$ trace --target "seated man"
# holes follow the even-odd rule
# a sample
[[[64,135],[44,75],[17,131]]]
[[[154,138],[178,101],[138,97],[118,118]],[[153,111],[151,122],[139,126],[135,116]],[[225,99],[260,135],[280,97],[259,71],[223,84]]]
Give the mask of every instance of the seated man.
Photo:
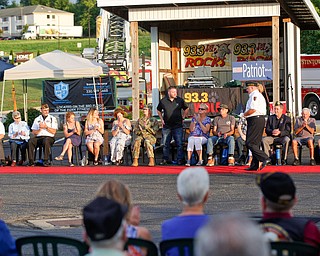
[[[89,244],[91,248],[91,252],[87,255],[115,255],[122,256],[126,255],[123,250],[126,240],[125,216],[128,209],[124,206],[112,200],[105,197],[98,197],[83,208],[83,221],[85,229],[85,239]]]
[[[294,133],[295,137],[292,142],[292,146],[294,157],[295,158],[293,164],[294,166],[299,165],[300,165],[300,160],[298,156],[298,145],[305,145],[309,148],[310,160],[310,165],[316,165],[316,161],[314,159],[314,135],[316,131],[316,123],[315,119],[310,117],[310,109],[306,108],[302,108],[302,116],[296,118],[294,129]]]
[[[162,236],[162,240],[166,240],[182,238],[193,238],[200,227],[206,223],[209,217],[204,212],[204,205],[208,199],[209,189],[209,176],[207,171],[202,167],[189,167],[182,171],[177,178],[177,190],[179,199],[183,204],[183,209],[181,214],[163,222],[161,228]]]
[[[289,146],[290,141],[291,125],[291,118],[282,113],[283,111],[283,104],[278,101],[274,104],[274,114],[269,116],[268,117],[265,132],[268,135],[262,138],[262,145],[265,153],[270,157],[270,145],[275,144],[281,144],[283,153],[282,152],[283,159],[282,164],[285,165],[287,160],[287,154]]]
[[[235,124],[235,117],[228,114],[229,110],[228,106],[225,104],[220,104],[220,108],[218,108],[220,115],[215,117],[213,121],[213,136],[208,139],[207,146],[208,161],[207,166],[214,166],[214,159],[213,154],[215,145],[223,143],[228,145],[228,165],[234,165],[234,157],[235,141],[233,136],[234,132]]]
[[[55,117],[49,114],[49,108],[48,104],[41,104],[41,115],[36,118],[35,119],[31,128],[32,132],[35,136],[29,140],[28,145],[28,149],[29,165],[34,167],[34,161],[35,149],[40,145],[44,147],[44,166],[50,166],[49,160],[49,156],[51,151],[51,148],[55,141],[54,137],[58,128],[57,121]]]
[[[292,214],[292,209],[297,202],[296,195],[296,188],[294,182],[288,174],[277,172],[272,173],[267,173],[257,176],[257,184],[260,188],[262,193],[261,204],[263,213],[263,217],[260,223],[264,231],[268,233],[267,237],[275,239],[271,241],[286,240],[290,240],[308,243],[313,246],[320,247],[320,232],[315,223],[310,220],[302,218],[295,218]],[[273,236],[269,235],[271,231],[274,235]]]

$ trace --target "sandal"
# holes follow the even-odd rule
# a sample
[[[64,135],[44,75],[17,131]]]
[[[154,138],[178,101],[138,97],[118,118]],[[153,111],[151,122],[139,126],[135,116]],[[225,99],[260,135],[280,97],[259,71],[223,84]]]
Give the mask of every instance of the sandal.
[[[94,163],[94,166],[97,166],[99,164],[98,161],[94,161],[93,165]]]
[[[64,156],[65,155],[60,155],[57,157],[55,157],[55,160],[60,161],[62,161]]]
[[[69,162],[69,167],[74,167],[74,164],[71,162]]]

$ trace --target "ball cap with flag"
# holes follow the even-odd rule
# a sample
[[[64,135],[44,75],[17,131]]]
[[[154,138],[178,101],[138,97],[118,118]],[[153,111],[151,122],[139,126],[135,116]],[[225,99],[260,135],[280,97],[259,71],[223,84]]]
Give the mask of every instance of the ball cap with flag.
[[[256,180],[257,184],[260,188],[265,198],[272,202],[277,203],[282,205],[286,205],[290,203],[295,198],[296,188],[294,183],[292,179],[288,174],[279,172],[274,172],[270,173],[265,173],[257,176]]]
[[[219,106],[218,111],[220,111],[220,109],[227,109],[229,112],[229,108],[228,105],[224,104],[220,104],[220,108]]]
[[[124,206],[110,199],[103,197],[98,197],[84,207],[83,212],[83,220],[86,231],[87,234],[92,241],[108,240],[114,237],[114,236],[118,231],[122,224],[123,219],[126,214],[128,209]]]

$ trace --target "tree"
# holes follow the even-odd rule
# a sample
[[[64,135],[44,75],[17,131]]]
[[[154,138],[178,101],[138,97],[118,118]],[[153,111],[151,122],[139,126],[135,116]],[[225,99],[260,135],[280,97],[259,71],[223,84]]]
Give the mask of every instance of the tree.
[[[7,7],[8,5],[8,0],[0,0],[0,6]]]
[[[31,0],[20,0],[20,5],[23,6],[30,6],[31,4]]]

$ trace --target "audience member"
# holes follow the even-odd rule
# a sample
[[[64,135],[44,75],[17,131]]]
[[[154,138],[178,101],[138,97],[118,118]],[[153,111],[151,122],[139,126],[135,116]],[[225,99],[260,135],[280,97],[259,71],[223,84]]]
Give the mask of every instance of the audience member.
[[[239,117],[237,128],[239,135],[240,136],[236,139],[236,143],[238,148],[238,153],[239,155],[237,165],[242,165],[246,164],[249,166],[251,165],[252,157],[252,152],[248,149],[247,148],[248,154],[248,161],[247,161],[247,157],[244,153],[244,148],[246,140],[247,127],[247,123],[246,118],[242,117]]]
[[[123,251],[124,246],[126,242],[125,227],[126,226],[124,218],[127,212],[127,208],[116,202],[110,199],[103,197],[98,197],[84,207],[83,212],[83,221],[85,229],[85,236],[88,237],[88,241],[91,248],[91,252],[87,256],[108,255],[113,255],[115,256],[126,255]]]
[[[134,132],[136,136],[133,145],[132,153],[133,157],[133,162],[132,166],[138,166],[138,162],[140,151],[140,147],[142,142],[144,143],[144,147],[146,151],[147,155],[149,159],[149,166],[155,166],[154,150],[154,146],[156,142],[156,134],[159,129],[159,125],[157,119],[151,116],[151,110],[148,106],[144,106],[143,111],[143,117],[139,118],[134,128]]]
[[[18,254],[17,252],[14,238],[12,237],[8,228],[4,221],[0,219],[0,256],[18,256]],[[2,204],[2,199],[0,197],[0,208]]]
[[[196,236],[194,244],[194,252],[195,256],[211,256],[215,255],[224,256],[270,256],[270,250],[269,245],[258,226],[247,217],[238,213],[224,213],[224,214],[213,216],[211,220],[199,230]]]
[[[131,128],[131,123],[129,119],[125,118],[126,114],[126,113],[123,109],[119,108],[118,108],[114,110],[114,115],[113,113],[115,120],[113,121],[112,128],[112,139],[110,140],[111,162],[115,163],[117,165],[121,165],[123,162],[123,154],[125,146],[126,146],[130,145],[131,141],[131,135],[130,135],[132,127]]]
[[[234,134],[235,124],[235,117],[228,114],[230,108],[225,104],[220,104],[220,107],[218,108],[220,115],[215,117],[213,121],[213,136],[208,139],[207,146],[208,161],[207,166],[214,166],[214,147],[215,145],[223,143],[228,145],[228,165],[233,166],[235,162],[234,158],[234,154],[235,142],[233,134]]]
[[[274,105],[274,114],[269,116],[268,117],[266,126],[265,130],[266,136],[262,138],[262,145],[265,153],[270,157],[270,145],[277,144],[282,145],[282,164],[286,166],[287,160],[287,155],[290,141],[291,129],[291,118],[282,113],[284,107],[281,102],[277,101]]]
[[[4,166],[5,164],[5,158],[3,146],[3,141],[2,141],[5,135],[5,128],[2,122],[0,120],[0,167]]]
[[[207,222],[209,217],[204,212],[204,205],[208,199],[209,191],[209,175],[205,168],[201,167],[189,167],[182,171],[177,178],[177,187],[178,197],[183,205],[183,210],[179,215],[163,222],[161,228],[162,236],[162,240],[166,240],[182,238],[194,238],[197,230]]]
[[[57,157],[55,157],[55,160],[62,161],[64,157],[64,155],[67,151],[69,166],[72,167],[75,165],[72,162],[72,150],[73,146],[74,146],[78,147],[81,143],[81,127],[79,122],[75,120],[75,113],[73,112],[67,112],[66,115],[66,122],[63,126],[63,130],[65,138],[65,140],[61,154]]]
[[[310,109],[306,108],[302,108],[302,116],[296,118],[294,129],[294,133],[295,137],[292,142],[292,146],[294,157],[295,158],[293,164],[294,166],[302,164],[301,163],[298,154],[298,145],[305,145],[309,148],[310,158],[310,165],[316,165],[316,161],[314,159],[314,135],[316,131],[316,123],[315,119],[310,117]]]
[[[44,161],[43,165],[46,167],[50,165],[49,160],[49,156],[51,153],[51,147],[53,146],[55,139],[54,137],[58,128],[57,119],[53,116],[49,114],[49,108],[48,104],[41,104],[41,114],[35,119],[31,128],[32,132],[35,136],[30,139],[28,143],[28,149],[29,165],[34,166],[35,149],[41,145],[44,149]]]
[[[297,201],[296,196],[296,188],[294,183],[290,176],[287,174],[279,172],[265,173],[257,176],[257,185],[260,187],[262,194],[261,202],[263,217],[261,221],[262,227],[268,227],[267,223],[272,223],[273,225],[277,225],[277,234],[281,235],[278,239],[282,239],[286,238],[289,240],[304,242],[317,247],[320,247],[320,233],[315,223],[310,220],[302,218],[297,218],[293,217],[292,210]],[[265,231],[269,232],[272,230],[267,230]],[[279,231],[284,230],[283,233]]]
[[[191,121],[189,129],[190,130],[190,134],[188,138],[187,153],[187,161],[186,166],[190,166],[191,164],[191,157],[195,147],[198,157],[198,161],[197,166],[201,166],[203,164],[202,149],[202,145],[206,144],[210,134],[208,133],[210,132],[211,120],[207,115],[208,106],[204,103],[201,103],[199,107],[199,112],[194,115]]]
[[[150,232],[145,228],[139,226],[140,222],[140,210],[138,206],[134,206],[131,201],[131,194],[129,188],[124,184],[117,180],[108,180],[99,187],[96,193],[96,197],[105,197],[111,199],[128,208],[128,211],[125,217],[127,222],[126,231],[126,236],[129,238],[141,238],[147,240],[151,240],[152,238]]]
[[[28,141],[30,138],[30,131],[28,125],[25,121],[21,121],[21,115],[19,111],[15,111],[12,113],[12,117],[14,121],[14,122],[9,125],[8,132],[9,139],[11,151],[11,157],[12,161],[11,165],[12,167],[16,166],[17,162],[17,159],[19,159],[19,151],[21,151],[21,158],[18,163],[18,165],[23,165],[23,164],[26,160],[26,153],[28,145]]]
[[[100,152],[100,147],[102,144],[104,140],[102,135],[104,132],[104,121],[99,117],[99,113],[97,109],[95,108],[91,108],[88,113],[86,119],[84,131],[84,133],[86,137],[86,145],[88,149],[88,150],[94,157],[94,165],[98,165],[99,156]]]
[[[189,109],[183,98],[177,96],[177,88],[174,86],[170,86],[168,89],[167,96],[161,99],[157,107],[157,113],[161,120],[162,124],[162,133],[163,153],[163,157],[162,161],[159,165],[167,165],[169,161],[170,149],[170,144],[173,136],[173,138],[177,146],[177,165],[183,165],[185,160],[183,148],[183,120],[187,117]]]

